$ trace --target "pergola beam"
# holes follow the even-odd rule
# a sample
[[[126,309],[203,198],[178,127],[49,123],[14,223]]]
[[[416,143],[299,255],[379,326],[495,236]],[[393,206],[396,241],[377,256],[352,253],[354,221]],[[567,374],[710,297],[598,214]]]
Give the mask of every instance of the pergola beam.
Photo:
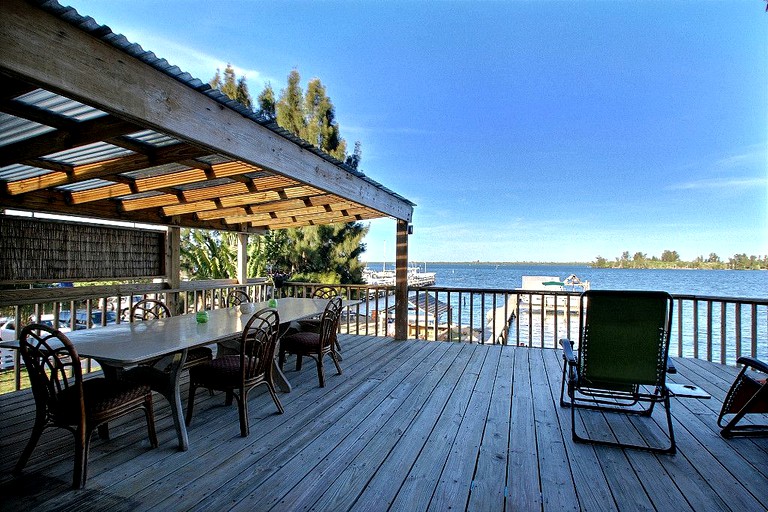
[[[135,125],[157,131],[202,147],[216,148],[216,152],[280,174],[286,174],[298,181],[327,192],[365,205],[394,218],[410,221],[413,209],[412,205],[370,182],[340,168],[323,158],[177,80],[59,18],[21,0],[7,0],[0,4],[0,71],[109,113],[123,120],[126,126]],[[28,159],[50,153],[51,144],[71,144],[70,140],[61,140],[61,133],[54,133],[44,146],[27,145]],[[79,142],[85,140],[85,134],[81,132]],[[114,136],[127,133],[120,130]],[[102,132],[97,136],[103,141]]]

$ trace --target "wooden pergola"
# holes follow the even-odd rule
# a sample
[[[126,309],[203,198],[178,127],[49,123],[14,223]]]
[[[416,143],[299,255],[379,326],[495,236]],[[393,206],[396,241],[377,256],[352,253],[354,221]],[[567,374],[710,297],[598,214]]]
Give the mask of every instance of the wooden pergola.
[[[406,337],[407,235],[414,204],[364,175],[278,127],[273,121],[258,118],[253,112],[98,23],[54,2],[7,0],[0,4],[0,210],[13,209],[162,225],[169,227],[167,277],[171,285],[177,284],[179,227],[238,231],[242,248],[250,235],[270,230],[390,217],[397,221],[397,302],[402,312],[396,321],[398,339]],[[242,257],[238,279],[245,282],[245,261]]]

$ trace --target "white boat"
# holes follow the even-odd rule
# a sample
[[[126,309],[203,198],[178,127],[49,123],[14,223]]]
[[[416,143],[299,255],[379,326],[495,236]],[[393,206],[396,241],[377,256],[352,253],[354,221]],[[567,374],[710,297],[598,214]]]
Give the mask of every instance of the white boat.
[[[363,278],[366,284],[373,286],[395,286],[396,273],[394,269],[388,270],[384,264],[382,270],[377,271],[367,267],[363,271]],[[434,285],[436,282],[436,272],[426,272],[426,263],[424,272],[418,266],[412,265],[408,267],[407,276],[408,287],[425,287]]]
[[[519,309],[539,313],[543,310],[547,313],[563,314],[568,313],[575,314],[579,313],[580,303],[577,298],[567,295],[563,292],[574,292],[579,293],[587,290],[591,287],[589,281],[583,281],[572,273],[566,279],[561,279],[557,276],[523,276],[519,305]]]

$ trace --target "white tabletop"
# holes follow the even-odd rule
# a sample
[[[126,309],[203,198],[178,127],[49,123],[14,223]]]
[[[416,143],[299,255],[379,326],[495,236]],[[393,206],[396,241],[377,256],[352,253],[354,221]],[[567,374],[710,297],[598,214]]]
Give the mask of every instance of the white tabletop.
[[[231,337],[242,331],[253,313],[268,306],[267,302],[253,303],[253,312],[242,313],[239,307],[212,310],[208,311],[209,320],[205,323],[197,323],[195,314],[191,314],[155,320],[116,324],[98,328],[74,331],[67,334],[81,357],[89,357],[114,366],[127,366],[190,348],[206,345]],[[278,300],[277,308],[281,324],[320,314],[328,303],[327,299],[282,298]]]

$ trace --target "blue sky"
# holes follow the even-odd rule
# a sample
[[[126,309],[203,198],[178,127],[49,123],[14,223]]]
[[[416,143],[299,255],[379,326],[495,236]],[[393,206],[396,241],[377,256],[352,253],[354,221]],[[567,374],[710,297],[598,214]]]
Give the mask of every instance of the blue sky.
[[[362,145],[361,171],[416,203],[408,259],[419,261],[593,261],[598,254],[611,260],[625,251],[659,257],[664,250],[676,250],[684,260],[716,253],[724,260],[737,253],[768,255],[768,14],[761,0],[693,1],[399,1],[246,2],[61,0],[205,81],[230,61],[256,96],[268,81],[279,92],[294,67],[301,73],[303,86],[313,77],[321,78],[335,106],[342,133],[350,148],[358,139]],[[364,260],[394,260],[395,221],[384,218],[371,223]]]

